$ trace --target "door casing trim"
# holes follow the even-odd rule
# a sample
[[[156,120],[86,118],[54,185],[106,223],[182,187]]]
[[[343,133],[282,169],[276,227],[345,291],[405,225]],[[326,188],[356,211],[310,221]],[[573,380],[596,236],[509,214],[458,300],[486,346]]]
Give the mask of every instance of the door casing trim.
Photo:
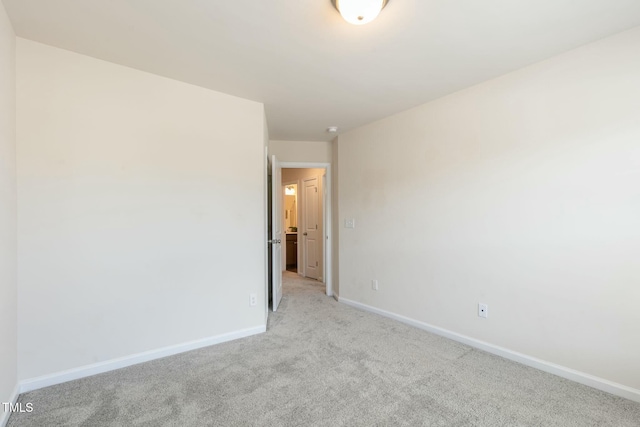
[[[301,169],[320,168],[325,169],[326,185],[323,189],[323,224],[324,254],[323,277],[326,287],[326,292],[327,296],[333,296],[332,279],[332,214],[333,207],[332,202],[332,196],[331,163],[317,162],[280,162],[281,168]]]

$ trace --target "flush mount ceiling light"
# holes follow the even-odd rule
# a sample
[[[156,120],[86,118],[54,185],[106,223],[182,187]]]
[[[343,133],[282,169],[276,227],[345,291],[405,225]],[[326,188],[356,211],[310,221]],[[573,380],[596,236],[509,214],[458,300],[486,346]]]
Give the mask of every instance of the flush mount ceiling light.
[[[385,7],[389,0],[331,0],[333,5],[340,13],[345,20],[350,23],[356,25],[362,25],[373,21],[379,14],[381,10]]]

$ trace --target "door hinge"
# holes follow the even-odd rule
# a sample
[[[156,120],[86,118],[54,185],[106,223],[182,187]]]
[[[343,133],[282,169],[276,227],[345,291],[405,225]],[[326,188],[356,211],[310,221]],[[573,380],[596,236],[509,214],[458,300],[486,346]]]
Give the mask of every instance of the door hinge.
[[[315,192],[317,193],[318,192],[318,188],[316,186],[315,188]]]
[[[315,226],[316,230],[318,229],[318,225],[316,223],[316,228]]]
[[[318,266],[318,261],[316,261],[316,266]]]

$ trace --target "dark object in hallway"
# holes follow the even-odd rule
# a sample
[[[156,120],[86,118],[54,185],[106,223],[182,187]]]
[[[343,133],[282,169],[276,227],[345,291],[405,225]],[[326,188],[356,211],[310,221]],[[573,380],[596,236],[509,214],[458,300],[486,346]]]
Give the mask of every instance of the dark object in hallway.
[[[286,269],[289,271],[297,272],[297,233],[286,233]]]

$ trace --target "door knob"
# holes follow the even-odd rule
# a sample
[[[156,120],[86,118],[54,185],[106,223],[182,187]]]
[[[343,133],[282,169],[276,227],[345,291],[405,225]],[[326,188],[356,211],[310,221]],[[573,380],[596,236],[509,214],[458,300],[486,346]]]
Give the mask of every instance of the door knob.
[[[303,235],[306,236],[307,236],[307,232],[304,232]]]

